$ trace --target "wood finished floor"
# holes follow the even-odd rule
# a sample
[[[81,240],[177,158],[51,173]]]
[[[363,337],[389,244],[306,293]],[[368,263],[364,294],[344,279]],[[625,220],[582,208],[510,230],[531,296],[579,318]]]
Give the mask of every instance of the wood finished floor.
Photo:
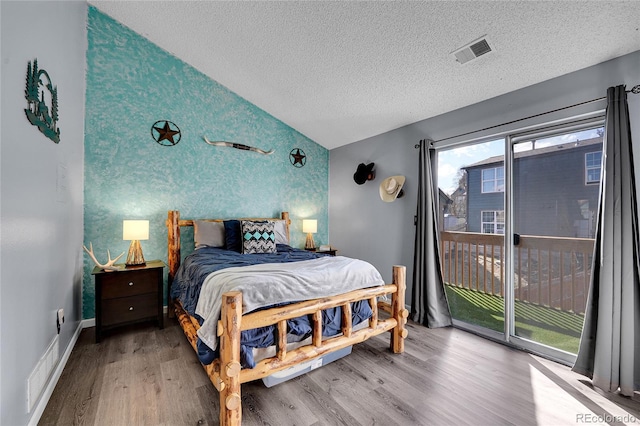
[[[351,355],[285,383],[267,389],[260,381],[242,385],[243,425],[525,425],[640,424],[640,403],[637,398],[631,399],[593,389],[586,378],[572,373],[568,367],[495,343],[457,329],[429,329],[409,322],[405,353],[397,356],[388,351],[388,334],[382,335],[355,346]],[[175,320],[166,320],[165,330],[142,325],[116,331],[106,336],[101,344],[94,344],[94,328],[83,330],[39,423],[45,425],[181,425],[218,424],[218,393],[210,382]]]

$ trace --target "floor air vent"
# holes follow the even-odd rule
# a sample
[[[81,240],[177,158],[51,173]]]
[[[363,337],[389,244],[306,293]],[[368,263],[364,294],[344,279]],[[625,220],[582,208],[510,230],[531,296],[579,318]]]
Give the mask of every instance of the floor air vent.
[[[479,39],[474,41],[463,47],[453,52],[452,53],[456,59],[460,64],[466,63],[492,51],[492,49],[487,40],[486,36],[484,36]]]

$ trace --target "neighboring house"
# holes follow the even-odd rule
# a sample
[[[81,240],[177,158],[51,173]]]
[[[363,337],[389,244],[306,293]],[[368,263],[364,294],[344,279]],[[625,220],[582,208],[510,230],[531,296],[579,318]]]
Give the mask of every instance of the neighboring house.
[[[441,230],[448,231],[464,231],[466,226],[464,214],[460,215],[458,212],[458,205],[456,201],[452,196],[457,193],[457,189],[451,196],[448,195],[439,188],[439,204],[438,223]]]
[[[466,231],[466,210],[467,206],[466,199],[466,175],[465,173],[464,181],[449,197],[451,201],[447,211],[444,212],[444,231]]]
[[[514,162],[514,192],[515,232],[524,235],[556,236],[592,238],[594,234],[600,177],[602,152],[602,137],[515,153]],[[504,233],[504,193],[505,187],[504,156],[495,156],[465,167],[467,174],[467,232]]]
[[[453,200],[444,192],[439,188],[439,201],[438,199],[439,207],[439,211],[438,224],[445,224],[445,229],[447,229],[445,221],[450,215],[450,211],[453,204]]]
[[[466,174],[464,178],[465,182],[464,186],[459,186],[450,196],[453,202],[453,204],[450,212],[459,218],[466,218],[467,198],[466,200],[467,195],[466,180]]]

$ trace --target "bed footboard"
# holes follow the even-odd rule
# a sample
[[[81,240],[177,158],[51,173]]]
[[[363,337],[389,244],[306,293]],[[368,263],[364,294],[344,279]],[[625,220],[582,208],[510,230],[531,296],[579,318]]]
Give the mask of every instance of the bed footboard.
[[[393,283],[383,286],[357,290],[337,296],[303,302],[242,315],[242,294],[238,292],[230,292],[223,295],[221,319],[218,324],[218,333],[220,340],[220,358],[209,365],[202,365],[220,395],[220,425],[240,425],[242,416],[241,397],[241,384],[263,378],[281,370],[312,360],[327,354],[358,343],[390,330],[390,349],[395,353],[402,353],[404,349],[404,341],[408,333],[405,326],[409,312],[404,308],[405,274],[406,268],[402,266],[394,266]],[[286,320],[303,315],[311,315],[315,318],[321,316],[322,310],[338,306],[343,307],[344,316],[350,315],[350,303],[361,300],[367,300],[371,307],[373,314],[369,321],[369,326],[356,331],[352,330],[350,321],[343,321],[342,335],[322,340],[322,324],[319,319],[313,321],[313,336],[311,344],[287,352],[286,343]],[[276,356],[259,361],[253,369],[241,369],[240,358],[240,337],[242,331],[267,325],[276,325],[278,333]],[[176,312],[179,322],[192,346],[196,351],[198,323],[183,310],[180,304],[176,302]],[[391,294],[391,304],[377,300],[378,296]],[[381,319],[378,314],[380,310],[391,313],[389,318]]]

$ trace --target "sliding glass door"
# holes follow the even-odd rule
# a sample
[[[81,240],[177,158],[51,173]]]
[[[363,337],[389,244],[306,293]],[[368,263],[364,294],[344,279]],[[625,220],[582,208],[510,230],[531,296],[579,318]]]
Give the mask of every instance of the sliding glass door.
[[[540,128],[527,133],[507,135],[503,138],[438,151],[439,223],[443,278],[455,325],[489,336],[511,342],[557,359],[572,362],[577,352],[582,325],[591,270],[602,155],[602,119],[590,119],[552,127]]]
[[[509,333],[513,340],[525,341],[535,346],[537,350],[555,357],[568,360],[577,353],[582,326],[591,269],[601,168],[603,128],[596,123],[582,123],[573,127],[543,129],[535,133],[511,138],[510,168],[512,202],[508,203],[508,211],[512,226],[510,292],[513,302],[508,305],[512,320]]]
[[[504,195],[505,187],[504,164],[504,140],[500,139],[438,152],[438,172],[441,256],[445,287],[452,315],[456,323],[479,332],[500,338],[504,331],[504,298],[503,285],[505,276],[504,263]]]

